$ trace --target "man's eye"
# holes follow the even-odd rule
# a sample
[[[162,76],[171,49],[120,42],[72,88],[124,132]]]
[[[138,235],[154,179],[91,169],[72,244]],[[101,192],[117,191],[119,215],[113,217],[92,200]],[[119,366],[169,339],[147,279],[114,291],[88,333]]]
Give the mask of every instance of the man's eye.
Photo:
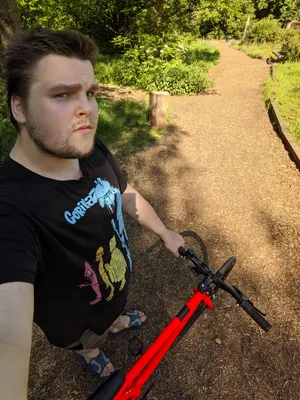
[[[58,93],[60,94],[56,94],[55,97],[58,98],[65,98],[69,97],[69,94],[67,93]]]
[[[96,94],[93,92],[89,91],[88,93],[87,91],[87,97],[93,98],[93,96],[94,98]]]

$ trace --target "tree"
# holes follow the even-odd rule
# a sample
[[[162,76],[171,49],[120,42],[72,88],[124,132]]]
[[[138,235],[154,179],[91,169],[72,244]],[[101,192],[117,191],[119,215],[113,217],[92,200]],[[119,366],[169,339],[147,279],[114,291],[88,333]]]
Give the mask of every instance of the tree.
[[[0,10],[0,75],[2,75],[3,71],[4,52],[6,46],[14,32],[20,28],[20,21],[18,9],[17,5],[16,0],[1,0],[2,2]]]
[[[202,0],[199,5],[199,11],[197,12],[197,16],[200,27],[200,35],[205,36],[211,32],[218,37],[229,34],[239,37],[244,30],[248,15],[253,15],[255,10],[252,0],[241,0],[237,1],[223,0]]]
[[[258,19],[265,18],[271,15],[275,18],[283,22],[289,21],[299,16],[300,8],[300,0],[255,0],[254,3],[256,10],[256,16]]]

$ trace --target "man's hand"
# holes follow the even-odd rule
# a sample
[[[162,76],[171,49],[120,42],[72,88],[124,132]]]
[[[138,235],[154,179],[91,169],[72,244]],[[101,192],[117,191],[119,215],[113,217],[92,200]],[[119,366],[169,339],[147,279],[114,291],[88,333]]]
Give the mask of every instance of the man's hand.
[[[185,244],[184,239],[179,233],[166,229],[166,231],[160,236],[162,241],[163,241],[164,245],[174,256],[179,257],[178,248],[180,247],[184,247]]]
[[[179,257],[178,248],[184,245],[184,239],[180,234],[173,231],[167,229],[164,224],[151,206],[133,187],[128,184],[126,189],[122,196],[122,207],[124,212],[128,214],[131,218],[139,223],[146,228],[150,230],[159,236],[163,242],[165,246],[171,253],[177,257]]]

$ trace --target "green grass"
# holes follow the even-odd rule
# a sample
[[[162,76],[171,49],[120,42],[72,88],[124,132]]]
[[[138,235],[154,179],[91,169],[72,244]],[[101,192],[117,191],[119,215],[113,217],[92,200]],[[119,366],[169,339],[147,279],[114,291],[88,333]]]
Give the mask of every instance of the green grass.
[[[151,129],[148,122],[148,108],[145,103],[126,100],[122,100],[116,101],[104,99],[98,99],[99,109],[99,121],[97,131],[97,136],[107,144],[113,153],[119,156],[123,156],[131,154],[158,140],[159,140],[164,131]]]
[[[204,62],[207,66],[207,70],[211,66],[218,63],[220,56],[220,52],[215,47],[208,44],[203,39],[199,39],[195,41],[186,46],[188,50],[186,63],[190,64],[194,62]]]
[[[100,99],[97,99],[99,106],[99,121],[97,131],[97,136],[107,144],[113,153],[119,156],[123,156],[131,154],[159,140],[164,133],[164,129],[151,129],[148,122],[148,108],[146,104],[127,100],[116,101]],[[5,160],[15,142],[16,134],[15,130],[7,117],[4,118],[0,116],[0,164]],[[167,116],[170,120],[171,115]]]
[[[282,116],[286,122],[290,132],[296,139],[297,142],[300,146],[300,62],[286,62],[286,63],[276,65],[276,75],[277,83],[275,86],[275,99],[279,107]]]
[[[273,51],[278,51],[282,48],[282,43],[277,42],[273,43],[245,43],[241,44],[240,42],[234,41],[231,44],[232,47],[244,52],[249,56],[253,58],[258,58],[258,59],[271,57]]]

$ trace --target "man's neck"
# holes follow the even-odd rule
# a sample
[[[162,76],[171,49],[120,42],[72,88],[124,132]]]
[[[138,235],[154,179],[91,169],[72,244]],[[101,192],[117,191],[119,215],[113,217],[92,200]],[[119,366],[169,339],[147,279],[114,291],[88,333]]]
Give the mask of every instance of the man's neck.
[[[18,135],[16,142],[10,153],[12,159],[33,172],[45,177],[61,181],[70,180],[79,180],[82,176],[78,159],[68,159],[60,158],[42,151],[38,147],[33,141],[23,141],[21,135]]]

